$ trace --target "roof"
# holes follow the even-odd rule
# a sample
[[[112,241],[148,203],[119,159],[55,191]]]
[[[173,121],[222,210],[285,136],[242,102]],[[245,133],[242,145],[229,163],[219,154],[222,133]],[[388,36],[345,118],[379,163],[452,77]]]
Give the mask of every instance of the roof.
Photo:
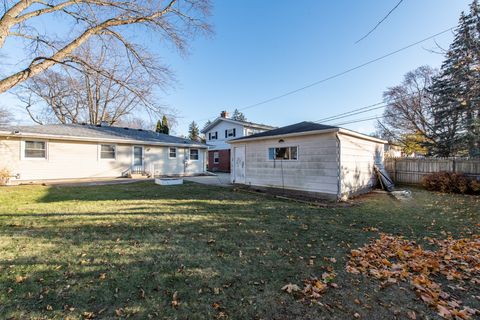
[[[267,130],[275,129],[276,127],[271,126],[252,122],[236,120],[228,118],[218,117],[211,123],[205,127],[201,130],[202,134],[207,132],[221,121],[225,121],[238,124],[243,126],[262,129]]]
[[[187,139],[156,132],[149,130],[125,128],[112,126],[101,126],[74,124],[54,124],[50,125],[13,126],[0,127],[0,136],[18,136],[70,140],[99,141],[111,141],[129,143],[150,144],[159,145],[157,144],[176,145],[191,145],[206,148],[207,146],[201,143]]]
[[[252,135],[230,140],[229,143],[233,143],[237,142],[255,140],[266,139],[272,137],[295,135],[300,135],[321,133],[332,132],[339,132],[347,134],[368,140],[375,141],[381,143],[387,143],[386,141],[379,139],[366,135],[349,130],[345,129],[335,126],[325,125],[313,122],[305,121],[298,123],[263,132]]]

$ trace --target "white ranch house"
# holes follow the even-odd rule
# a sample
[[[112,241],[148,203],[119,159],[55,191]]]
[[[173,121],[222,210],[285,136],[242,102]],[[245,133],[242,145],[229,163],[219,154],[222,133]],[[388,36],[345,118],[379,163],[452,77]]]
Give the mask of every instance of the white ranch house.
[[[187,139],[157,133],[153,131],[109,126],[98,126],[71,124],[61,125],[45,125],[0,127],[0,169],[6,169],[12,174],[11,182],[15,183],[42,180],[58,179],[109,178],[124,176],[134,173],[146,175],[197,175],[205,172],[207,146]]]
[[[382,140],[342,128],[309,122],[302,122],[288,126],[229,141],[232,146],[232,165],[231,179],[232,183],[261,187],[286,189],[294,191],[307,192],[319,197],[331,199],[341,199],[369,191],[376,183],[376,177],[374,171],[374,164],[382,164],[384,157],[384,145],[386,141]]]

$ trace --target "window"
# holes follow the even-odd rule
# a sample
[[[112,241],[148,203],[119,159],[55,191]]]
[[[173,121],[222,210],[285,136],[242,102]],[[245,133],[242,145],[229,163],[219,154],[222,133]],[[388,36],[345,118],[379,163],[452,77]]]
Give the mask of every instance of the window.
[[[236,129],[235,128],[231,129],[225,130],[225,138],[234,137],[236,136]]]
[[[103,145],[102,143],[100,153],[100,159],[115,159],[116,157],[116,146],[114,145]]]
[[[198,160],[199,158],[199,150],[197,149],[190,149],[190,160]]]
[[[210,132],[209,135],[209,140],[217,140],[218,138],[218,132]]]
[[[294,146],[296,147],[290,147],[270,148],[268,150],[268,159],[271,160],[297,160],[298,158],[298,147]]]
[[[169,149],[169,158],[176,158],[176,153],[177,149],[173,147],[172,147],[170,148]]]
[[[36,159],[46,158],[46,142],[44,141],[25,141],[24,157],[27,158],[38,158]]]
[[[214,152],[213,155],[213,160],[214,164],[218,164],[219,162],[219,152]]]

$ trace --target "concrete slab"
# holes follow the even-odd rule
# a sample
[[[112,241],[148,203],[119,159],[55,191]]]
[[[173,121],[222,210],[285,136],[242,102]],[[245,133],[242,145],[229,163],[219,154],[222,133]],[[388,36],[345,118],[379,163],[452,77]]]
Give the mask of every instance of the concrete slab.
[[[184,180],[202,184],[211,185],[212,185],[229,187],[233,185],[230,182],[230,173],[215,173],[215,175],[201,176],[188,177],[184,177]]]

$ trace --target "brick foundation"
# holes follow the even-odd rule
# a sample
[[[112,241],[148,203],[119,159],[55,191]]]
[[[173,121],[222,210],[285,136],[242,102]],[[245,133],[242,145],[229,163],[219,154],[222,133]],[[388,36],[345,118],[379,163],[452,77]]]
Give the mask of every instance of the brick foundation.
[[[214,172],[230,172],[230,150],[228,149],[226,150],[222,150],[208,151],[208,170]],[[214,155],[215,151],[219,153],[219,163],[214,163]]]

